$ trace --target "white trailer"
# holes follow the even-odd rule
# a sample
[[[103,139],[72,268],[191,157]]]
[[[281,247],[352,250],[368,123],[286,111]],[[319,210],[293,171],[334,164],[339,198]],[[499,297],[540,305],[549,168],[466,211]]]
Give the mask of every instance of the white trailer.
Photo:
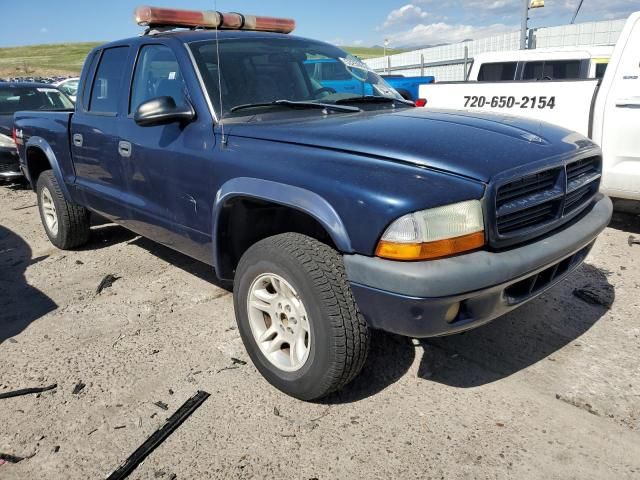
[[[640,200],[640,11],[629,17],[614,50],[587,48],[569,50],[565,49],[538,51],[501,52],[477,58],[469,75],[474,81],[437,83],[420,86],[420,97],[427,101],[427,108],[493,112],[536,119],[558,125],[590,137],[602,147],[604,169],[602,191],[613,197]]]

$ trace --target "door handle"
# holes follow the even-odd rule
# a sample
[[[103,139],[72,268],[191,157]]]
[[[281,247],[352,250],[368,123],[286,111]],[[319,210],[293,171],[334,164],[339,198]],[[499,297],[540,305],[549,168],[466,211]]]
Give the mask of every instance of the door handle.
[[[73,145],[78,147],[82,147],[83,145],[83,135],[81,134],[73,134]]]
[[[625,108],[640,108],[640,97],[636,96],[632,97],[622,98],[620,98],[616,100],[616,107]]]
[[[126,141],[120,141],[118,145],[118,151],[121,156],[127,158],[131,156],[132,148],[131,143]]]

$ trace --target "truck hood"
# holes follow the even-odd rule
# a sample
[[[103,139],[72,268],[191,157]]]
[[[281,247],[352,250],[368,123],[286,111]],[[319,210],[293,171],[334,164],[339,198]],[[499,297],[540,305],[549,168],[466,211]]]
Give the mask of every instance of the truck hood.
[[[588,139],[576,133],[545,123],[496,114],[472,114],[467,112],[442,110],[434,111],[422,108],[403,109],[392,112],[381,110],[351,114],[333,113],[323,116],[317,115],[289,116],[283,121],[281,115],[255,116],[249,122],[229,124],[229,135],[337,150],[449,172],[488,183],[494,175],[527,164],[565,155],[592,144]]]

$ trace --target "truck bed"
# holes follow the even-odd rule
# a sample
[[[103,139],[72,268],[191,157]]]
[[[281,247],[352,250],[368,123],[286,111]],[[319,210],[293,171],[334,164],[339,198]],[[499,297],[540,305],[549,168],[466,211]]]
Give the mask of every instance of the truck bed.
[[[427,99],[427,109],[447,109],[501,113],[543,121],[576,131],[588,137],[591,133],[592,109],[600,84],[600,80],[594,79],[580,80],[528,81],[484,82],[445,82],[420,86],[420,98]]]
[[[75,172],[71,156],[70,143],[70,123],[73,114],[72,110],[50,112],[26,111],[16,112],[14,116],[14,125],[16,129],[17,144],[21,161],[28,157],[24,154],[29,146],[42,145],[48,145],[44,152],[49,156],[55,173],[62,176],[66,182],[74,182]]]

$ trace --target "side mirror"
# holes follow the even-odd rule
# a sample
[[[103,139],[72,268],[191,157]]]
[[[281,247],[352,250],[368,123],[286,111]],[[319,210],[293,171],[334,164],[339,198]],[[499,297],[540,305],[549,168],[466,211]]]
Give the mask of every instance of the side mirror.
[[[185,100],[183,105],[177,106],[174,99],[169,96],[161,96],[144,102],[139,105],[134,114],[134,121],[141,126],[150,126],[163,125],[176,122],[183,123],[187,123],[191,121],[195,118],[195,112],[192,106]]]

